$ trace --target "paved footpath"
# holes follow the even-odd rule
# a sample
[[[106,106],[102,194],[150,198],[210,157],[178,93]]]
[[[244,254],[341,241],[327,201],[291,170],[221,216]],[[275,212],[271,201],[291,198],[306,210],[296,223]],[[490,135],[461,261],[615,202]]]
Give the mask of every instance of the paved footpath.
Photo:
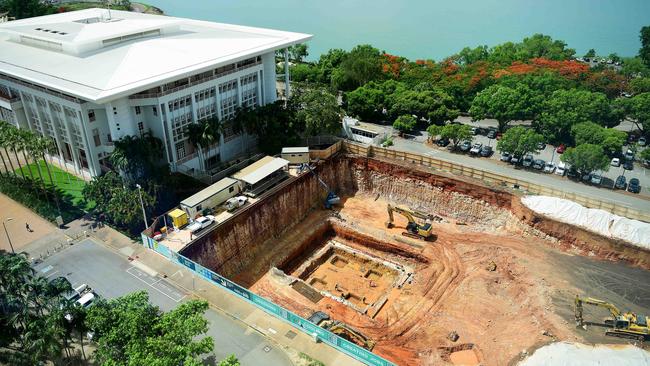
[[[264,336],[268,341],[284,350],[295,365],[301,352],[328,365],[348,365],[355,366],[364,364],[322,343],[315,343],[311,337],[285,322],[270,315],[231,293],[195,275],[185,267],[172,263],[162,256],[146,248],[117,231],[109,227],[96,228],[95,223],[83,218],[67,224],[65,229],[60,230],[34,213],[7,197],[0,194],[0,207],[12,207],[11,214],[16,220],[26,220],[40,224],[34,231],[34,239],[38,235],[37,240],[29,242],[30,237],[23,233],[18,236],[18,229],[24,230],[24,223],[9,233],[21,238],[16,251],[28,252],[28,258],[45,260],[55,254],[66,255],[66,249],[80,240],[89,237],[106,248],[130,260],[133,265],[153,277],[159,276],[193,296],[207,300],[221,316],[217,317],[211,316],[209,320],[217,327],[229,317],[241,322],[252,332],[256,332]],[[2,248],[8,244],[4,236]],[[2,218],[8,216],[3,211]],[[219,349],[220,344],[214,346]]]

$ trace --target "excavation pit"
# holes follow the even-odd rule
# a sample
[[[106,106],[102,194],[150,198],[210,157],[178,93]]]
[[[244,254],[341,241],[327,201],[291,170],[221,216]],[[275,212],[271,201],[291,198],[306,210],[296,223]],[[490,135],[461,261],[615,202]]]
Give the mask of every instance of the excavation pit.
[[[412,272],[407,266],[379,257],[371,255],[361,250],[353,248],[339,241],[331,227],[332,223],[327,222],[326,235],[318,235],[317,239],[308,238],[295,255],[279,268],[287,275],[304,284],[294,288],[299,292],[303,291],[306,286],[326,297],[332,298],[346,305],[362,314],[366,314],[374,318],[380,310],[393,289],[399,289]]]

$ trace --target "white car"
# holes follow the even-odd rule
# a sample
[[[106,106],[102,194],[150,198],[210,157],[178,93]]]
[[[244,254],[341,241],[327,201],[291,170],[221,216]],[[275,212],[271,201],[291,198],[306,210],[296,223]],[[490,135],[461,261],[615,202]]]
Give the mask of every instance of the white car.
[[[614,167],[619,167],[621,163],[620,164],[620,159],[618,158],[613,158],[611,161],[610,165]]]
[[[193,233],[197,232],[210,225],[215,221],[215,217],[210,215],[206,215],[198,218],[193,221],[187,228],[191,233]]]
[[[562,176],[564,176],[566,173],[567,168],[565,163],[563,162],[559,162],[561,163],[558,163],[556,168],[555,170],[555,174]]]
[[[637,143],[638,143],[638,145],[642,147],[646,146],[647,142],[646,138],[644,137],[640,137]]]
[[[232,211],[240,207],[244,206],[248,199],[248,197],[244,196],[236,196],[238,197],[233,197],[227,200],[225,204],[225,206],[228,211]]]
[[[92,305],[95,300],[97,297],[94,292],[91,291],[86,293],[78,299],[77,300],[74,305],[76,306],[80,306],[86,308],[87,308]],[[72,314],[68,313],[63,317],[69,322],[73,322],[72,321],[74,318]]]
[[[544,167],[543,170],[545,173],[552,173],[555,171],[556,167],[555,163],[551,162],[547,162]]]
[[[475,155],[479,154],[482,147],[482,144],[480,143],[475,143],[471,149],[470,150],[470,154],[475,154]]]

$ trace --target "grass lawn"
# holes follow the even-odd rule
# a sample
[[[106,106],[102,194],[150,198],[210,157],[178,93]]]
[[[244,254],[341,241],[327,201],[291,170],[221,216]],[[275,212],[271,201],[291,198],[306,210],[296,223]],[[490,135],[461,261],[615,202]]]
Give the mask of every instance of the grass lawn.
[[[51,164],[48,164],[50,170],[52,174],[52,179],[57,189],[70,199],[72,204],[82,209],[90,209],[94,206],[94,202],[89,203],[87,204],[83,198],[82,190],[86,183],[85,181]],[[30,177],[29,172],[31,170],[35,180],[41,180],[38,171],[40,165],[40,170],[46,185],[51,187],[50,179],[43,160],[38,161],[38,165],[33,163],[22,167],[22,169],[26,177]],[[15,171],[20,175],[20,168]]]

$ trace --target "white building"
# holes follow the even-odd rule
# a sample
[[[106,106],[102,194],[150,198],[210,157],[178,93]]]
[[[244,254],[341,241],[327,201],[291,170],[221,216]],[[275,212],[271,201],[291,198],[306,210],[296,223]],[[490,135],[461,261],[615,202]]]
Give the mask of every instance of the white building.
[[[108,168],[107,157],[113,150],[113,142],[127,135],[136,135],[149,131],[165,143],[165,157],[174,171],[200,170],[196,149],[188,141],[185,131],[187,125],[214,115],[226,122],[239,106],[258,106],[276,101],[275,51],[310,39],[311,35],[170,17],[101,9],[90,9],[7,22],[0,24],[0,118],[23,128],[51,137],[56,143],[60,161],[81,174],[95,176]],[[226,123],[224,135],[205,160],[210,165],[229,160],[242,154],[255,144],[255,137],[236,133]]]

